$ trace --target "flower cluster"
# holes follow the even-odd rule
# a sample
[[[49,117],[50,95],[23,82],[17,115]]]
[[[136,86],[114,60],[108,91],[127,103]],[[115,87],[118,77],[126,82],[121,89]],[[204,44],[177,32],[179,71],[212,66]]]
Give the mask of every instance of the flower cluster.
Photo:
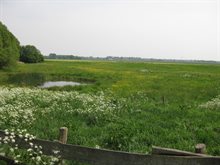
[[[1,120],[0,122],[0,126],[14,127],[25,128],[26,123],[29,123],[29,125],[35,121],[36,117],[36,113],[40,113],[45,114],[49,113],[54,110],[58,111],[62,111],[65,109],[67,113],[77,113],[83,115],[92,116],[98,118],[106,117],[111,118],[111,116],[115,114],[120,105],[117,103],[113,102],[111,98],[106,97],[106,95],[102,92],[96,95],[87,94],[83,94],[75,91],[68,92],[64,91],[50,91],[42,89],[16,88],[8,88],[0,87],[0,116]]]
[[[220,96],[216,96],[218,97],[214,98],[211,100],[203,104],[199,105],[200,108],[208,109],[215,110],[220,110]]]
[[[52,165],[59,161],[60,160],[56,157],[52,156],[45,156],[42,151],[43,147],[39,145],[37,145],[32,142],[35,137],[24,130],[16,129],[18,130],[5,130],[5,135],[4,137],[0,137],[0,151],[6,154],[6,156],[11,157],[14,159],[15,163],[19,163],[20,162],[35,165]],[[17,140],[16,136],[23,139],[28,147],[28,149],[19,149],[19,144]]]
[[[24,162],[30,164],[36,165],[41,164],[52,164],[58,161],[58,155],[56,155],[58,152],[55,153],[56,157],[50,157],[43,155],[42,147],[36,145],[32,142],[35,137],[29,134],[28,134],[26,130],[20,130],[26,128],[35,122],[37,116],[42,115],[50,115],[53,111],[62,112],[65,110],[66,113],[81,115],[87,119],[88,123],[92,123],[96,122],[100,119],[108,120],[117,115],[119,109],[121,109],[121,102],[115,99],[111,96],[107,96],[103,91],[95,95],[89,94],[85,94],[74,91],[69,92],[63,91],[49,91],[44,89],[32,88],[34,89],[26,88],[18,88],[0,87],[0,128],[20,128],[22,129],[10,130],[12,131],[5,130],[5,136],[0,139],[0,153],[5,153],[9,154],[9,156],[14,158],[16,162]],[[24,139],[24,140],[30,148],[26,150],[21,150],[16,142],[16,138],[15,134],[19,137]]]

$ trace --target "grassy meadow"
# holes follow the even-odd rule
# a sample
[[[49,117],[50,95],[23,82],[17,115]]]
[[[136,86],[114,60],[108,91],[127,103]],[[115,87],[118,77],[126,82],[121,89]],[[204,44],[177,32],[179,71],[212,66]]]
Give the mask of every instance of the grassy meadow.
[[[168,147],[190,151],[194,151],[194,145],[198,143],[206,143],[208,154],[216,155],[220,155],[220,65],[214,64],[159,63],[141,62],[89,61],[58,61],[48,60],[43,63],[33,64],[27,64],[19,63],[17,67],[12,70],[0,70],[0,129],[7,129],[17,128],[24,129],[40,138],[51,140],[57,139],[58,129],[62,126],[69,127],[68,143],[87,146],[134,152],[147,153],[151,151],[151,146],[155,145],[163,147]],[[74,81],[84,83],[88,85],[75,86],[55,87],[47,89],[41,89],[37,87],[46,81],[57,81],[59,80]]]

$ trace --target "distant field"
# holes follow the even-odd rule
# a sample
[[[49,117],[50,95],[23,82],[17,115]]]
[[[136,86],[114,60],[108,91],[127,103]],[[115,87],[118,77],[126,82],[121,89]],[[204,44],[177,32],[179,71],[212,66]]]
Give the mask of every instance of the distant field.
[[[143,153],[150,152],[152,145],[175,148],[189,151],[193,151],[195,143],[206,143],[208,154],[220,155],[220,65],[214,64],[195,64],[173,63],[124,62],[94,61],[57,61],[49,60],[39,64],[25,64],[19,63],[17,68],[6,71],[0,71],[0,129],[13,128],[25,128],[31,133],[37,135],[37,137],[52,140],[57,139],[57,131],[59,127],[64,126],[69,127],[69,132],[68,143],[119,150],[141,152]],[[82,82],[89,85],[77,86],[55,87],[47,89],[40,89],[36,87],[47,81],[62,80]]]

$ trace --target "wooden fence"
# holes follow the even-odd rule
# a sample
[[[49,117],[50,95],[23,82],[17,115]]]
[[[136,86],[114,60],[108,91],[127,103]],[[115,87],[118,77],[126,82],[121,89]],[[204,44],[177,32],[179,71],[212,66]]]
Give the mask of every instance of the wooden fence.
[[[115,151],[103,149],[99,149],[81,146],[76,145],[64,144],[67,139],[67,131],[64,130],[67,128],[60,128],[60,136],[59,141],[51,141],[35,139],[31,142],[34,144],[43,146],[43,153],[46,155],[54,155],[54,150],[59,151],[59,155],[62,159],[78,161],[83,163],[87,163],[93,165],[179,165],[177,164],[184,165],[220,165],[220,157],[201,154],[172,149],[156,147],[154,145],[152,148],[152,155],[145,154],[124,152]],[[29,148],[29,146],[25,140],[16,136],[16,143],[18,143],[19,147],[24,148]],[[0,160],[3,160],[9,164],[13,165],[13,160],[0,155]],[[4,138],[6,136],[4,131],[0,131],[0,137]]]

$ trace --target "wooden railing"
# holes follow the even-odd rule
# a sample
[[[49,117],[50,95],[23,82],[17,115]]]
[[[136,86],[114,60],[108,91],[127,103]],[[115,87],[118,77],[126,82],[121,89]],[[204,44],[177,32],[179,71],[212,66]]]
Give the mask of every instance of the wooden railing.
[[[105,149],[99,149],[81,146],[75,145],[65,144],[67,137],[67,130],[65,131],[66,128],[60,128],[60,136],[59,141],[49,141],[45,140],[37,139],[32,140],[32,143],[43,147],[42,151],[46,155],[54,155],[54,150],[59,151],[59,155],[62,159],[78,161],[83,163],[88,163],[92,165],[179,165],[177,164],[186,165],[220,165],[220,157],[183,151],[179,150],[164,148],[157,147],[153,146],[151,155],[147,154],[133,153],[109,150]],[[23,138],[16,137],[16,142],[20,148],[30,148]],[[4,160],[6,162],[10,162],[12,165],[12,160],[3,156],[0,156],[0,160]],[[4,131],[0,131],[0,138],[6,136]]]

